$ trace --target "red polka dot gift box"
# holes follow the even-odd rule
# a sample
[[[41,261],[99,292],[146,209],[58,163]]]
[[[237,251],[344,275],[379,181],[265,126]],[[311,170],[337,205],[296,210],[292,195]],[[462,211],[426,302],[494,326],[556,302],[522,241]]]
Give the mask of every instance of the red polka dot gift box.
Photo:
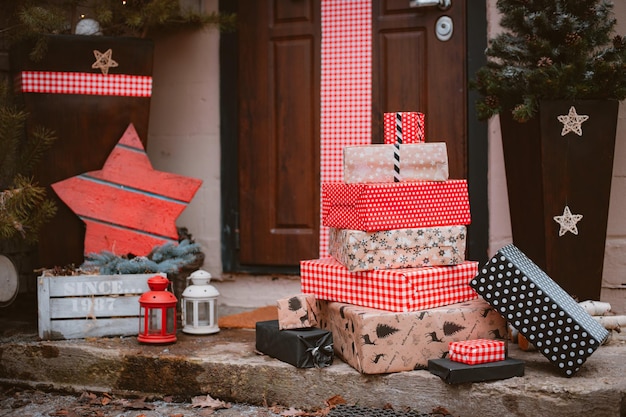
[[[383,135],[385,144],[393,144],[397,143],[408,144],[425,142],[425,114],[418,112],[389,112],[383,114]]]
[[[458,265],[351,272],[334,258],[330,257],[313,260],[300,261],[302,293],[313,294],[317,300],[337,301],[361,306],[397,312],[413,311],[437,307],[470,300],[477,297],[476,292],[469,286],[469,282],[477,274],[478,262],[466,261]]]
[[[522,252],[515,246],[511,244],[499,250],[471,281],[470,285],[531,343],[563,374],[569,377],[574,375],[588,358],[608,338],[609,332],[596,321],[564,290]]]
[[[454,342],[450,342],[449,347],[449,358],[453,361],[473,365],[492,362],[503,361],[506,355],[505,350],[505,342],[502,340],[477,339],[467,340]]]
[[[440,182],[434,181],[348,184],[341,182],[322,183],[322,222],[324,226],[346,229],[373,231],[426,227],[458,225],[469,225],[471,220],[467,180],[456,179]]]

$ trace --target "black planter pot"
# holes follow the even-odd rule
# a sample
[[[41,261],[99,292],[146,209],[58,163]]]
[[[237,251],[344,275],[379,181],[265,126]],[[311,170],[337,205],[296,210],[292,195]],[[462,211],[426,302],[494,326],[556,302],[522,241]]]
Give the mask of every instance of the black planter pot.
[[[89,171],[101,169],[108,156],[130,123],[133,123],[144,145],[147,141],[150,103],[150,96],[139,96],[108,94],[73,94],[30,92],[23,90],[21,96],[29,116],[27,126],[41,125],[54,130],[58,139],[39,164],[35,174],[40,184],[46,186],[58,181]],[[56,74],[82,73],[102,75],[102,68],[92,66],[96,61],[94,50],[104,54],[110,49],[117,66],[108,68],[107,78],[113,75],[152,76],[153,44],[150,40],[134,38],[66,35],[47,36],[47,52],[41,61],[33,62],[28,56],[32,49],[32,44],[17,45],[10,51],[11,71],[17,79],[27,71],[32,71],[37,73],[52,72]],[[81,220],[48,188],[49,197],[56,199],[59,209],[56,217],[41,230],[36,267],[66,266],[71,264],[80,265],[84,259],[83,255],[85,226]]]
[[[509,112],[503,112],[500,117],[512,230],[514,244],[521,250],[572,296],[582,301],[588,299],[599,300],[601,288],[614,152],[618,109],[618,101],[585,100],[581,101],[552,101],[542,102],[538,116],[523,124],[513,120]],[[582,137],[571,131],[562,136],[564,125],[557,116],[568,115],[572,105],[578,115],[585,115],[589,118],[581,124]],[[561,226],[553,218],[562,215],[567,205],[573,214],[584,215],[576,225],[577,235],[569,231],[560,236]]]

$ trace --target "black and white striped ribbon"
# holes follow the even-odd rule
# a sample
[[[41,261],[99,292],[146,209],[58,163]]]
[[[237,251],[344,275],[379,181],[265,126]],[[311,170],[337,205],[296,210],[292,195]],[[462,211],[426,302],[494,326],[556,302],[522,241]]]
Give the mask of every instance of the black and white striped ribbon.
[[[395,134],[396,138],[394,145],[394,182],[400,182],[400,146],[402,143],[403,138],[402,127],[402,116],[400,112],[396,112],[396,127]]]

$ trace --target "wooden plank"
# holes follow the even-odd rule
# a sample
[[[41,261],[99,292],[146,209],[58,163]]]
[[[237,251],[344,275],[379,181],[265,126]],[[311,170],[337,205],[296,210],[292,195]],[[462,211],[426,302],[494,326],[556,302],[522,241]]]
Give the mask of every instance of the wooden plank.
[[[52,320],[49,332],[44,339],[49,340],[72,339],[95,337],[130,336],[139,334],[139,318],[118,318],[116,319],[108,319],[66,320]]]
[[[51,320],[62,319],[95,319],[104,318],[139,317],[140,312],[139,299],[140,296],[108,296],[106,297],[74,297],[54,298],[50,300],[50,314]]]
[[[156,275],[167,276],[163,273],[155,273],[153,274],[131,274],[109,275],[90,275],[39,277],[47,282],[49,297],[107,295],[141,294],[149,290],[147,280]]]
[[[186,207],[186,204],[135,191],[118,184],[95,182],[84,176],[78,176],[67,179],[53,189],[62,200],[71,202],[72,211],[83,219],[93,219],[123,227],[143,231],[152,234],[173,238],[178,238],[176,224],[171,220],[177,218]]]
[[[39,277],[37,281],[38,318],[38,332],[40,337],[50,332],[51,328],[50,307],[49,309],[50,301],[50,281],[44,277]]]
[[[124,254],[131,253],[136,254],[143,253],[147,254],[156,246],[162,245],[166,243],[178,244],[178,239],[155,236],[129,229],[125,229],[117,226],[101,223],[83,218],[87,232],[91,239],[85,239],[84,254],[97,253],[104,248],[111,248],[108,250],[115,253]]]

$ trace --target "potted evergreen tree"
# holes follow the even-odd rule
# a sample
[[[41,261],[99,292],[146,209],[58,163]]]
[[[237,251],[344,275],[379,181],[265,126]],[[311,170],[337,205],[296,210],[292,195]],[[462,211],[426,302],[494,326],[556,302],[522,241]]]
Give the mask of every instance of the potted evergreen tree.
[[[619,100],[626,98],[626,39],[614,33],[616,21],[613,15],[613,3],[603,0],[497,0],[497,7],[500,13],[503,31],[489,42],[486,65],[478,70],[472,84],[481,96],[477,104],[478,116],[484,120],[499,113],[500,118],[513,238],[514,243],[541,267],[567,291],[578,299],[599,299],[600,295]]]

